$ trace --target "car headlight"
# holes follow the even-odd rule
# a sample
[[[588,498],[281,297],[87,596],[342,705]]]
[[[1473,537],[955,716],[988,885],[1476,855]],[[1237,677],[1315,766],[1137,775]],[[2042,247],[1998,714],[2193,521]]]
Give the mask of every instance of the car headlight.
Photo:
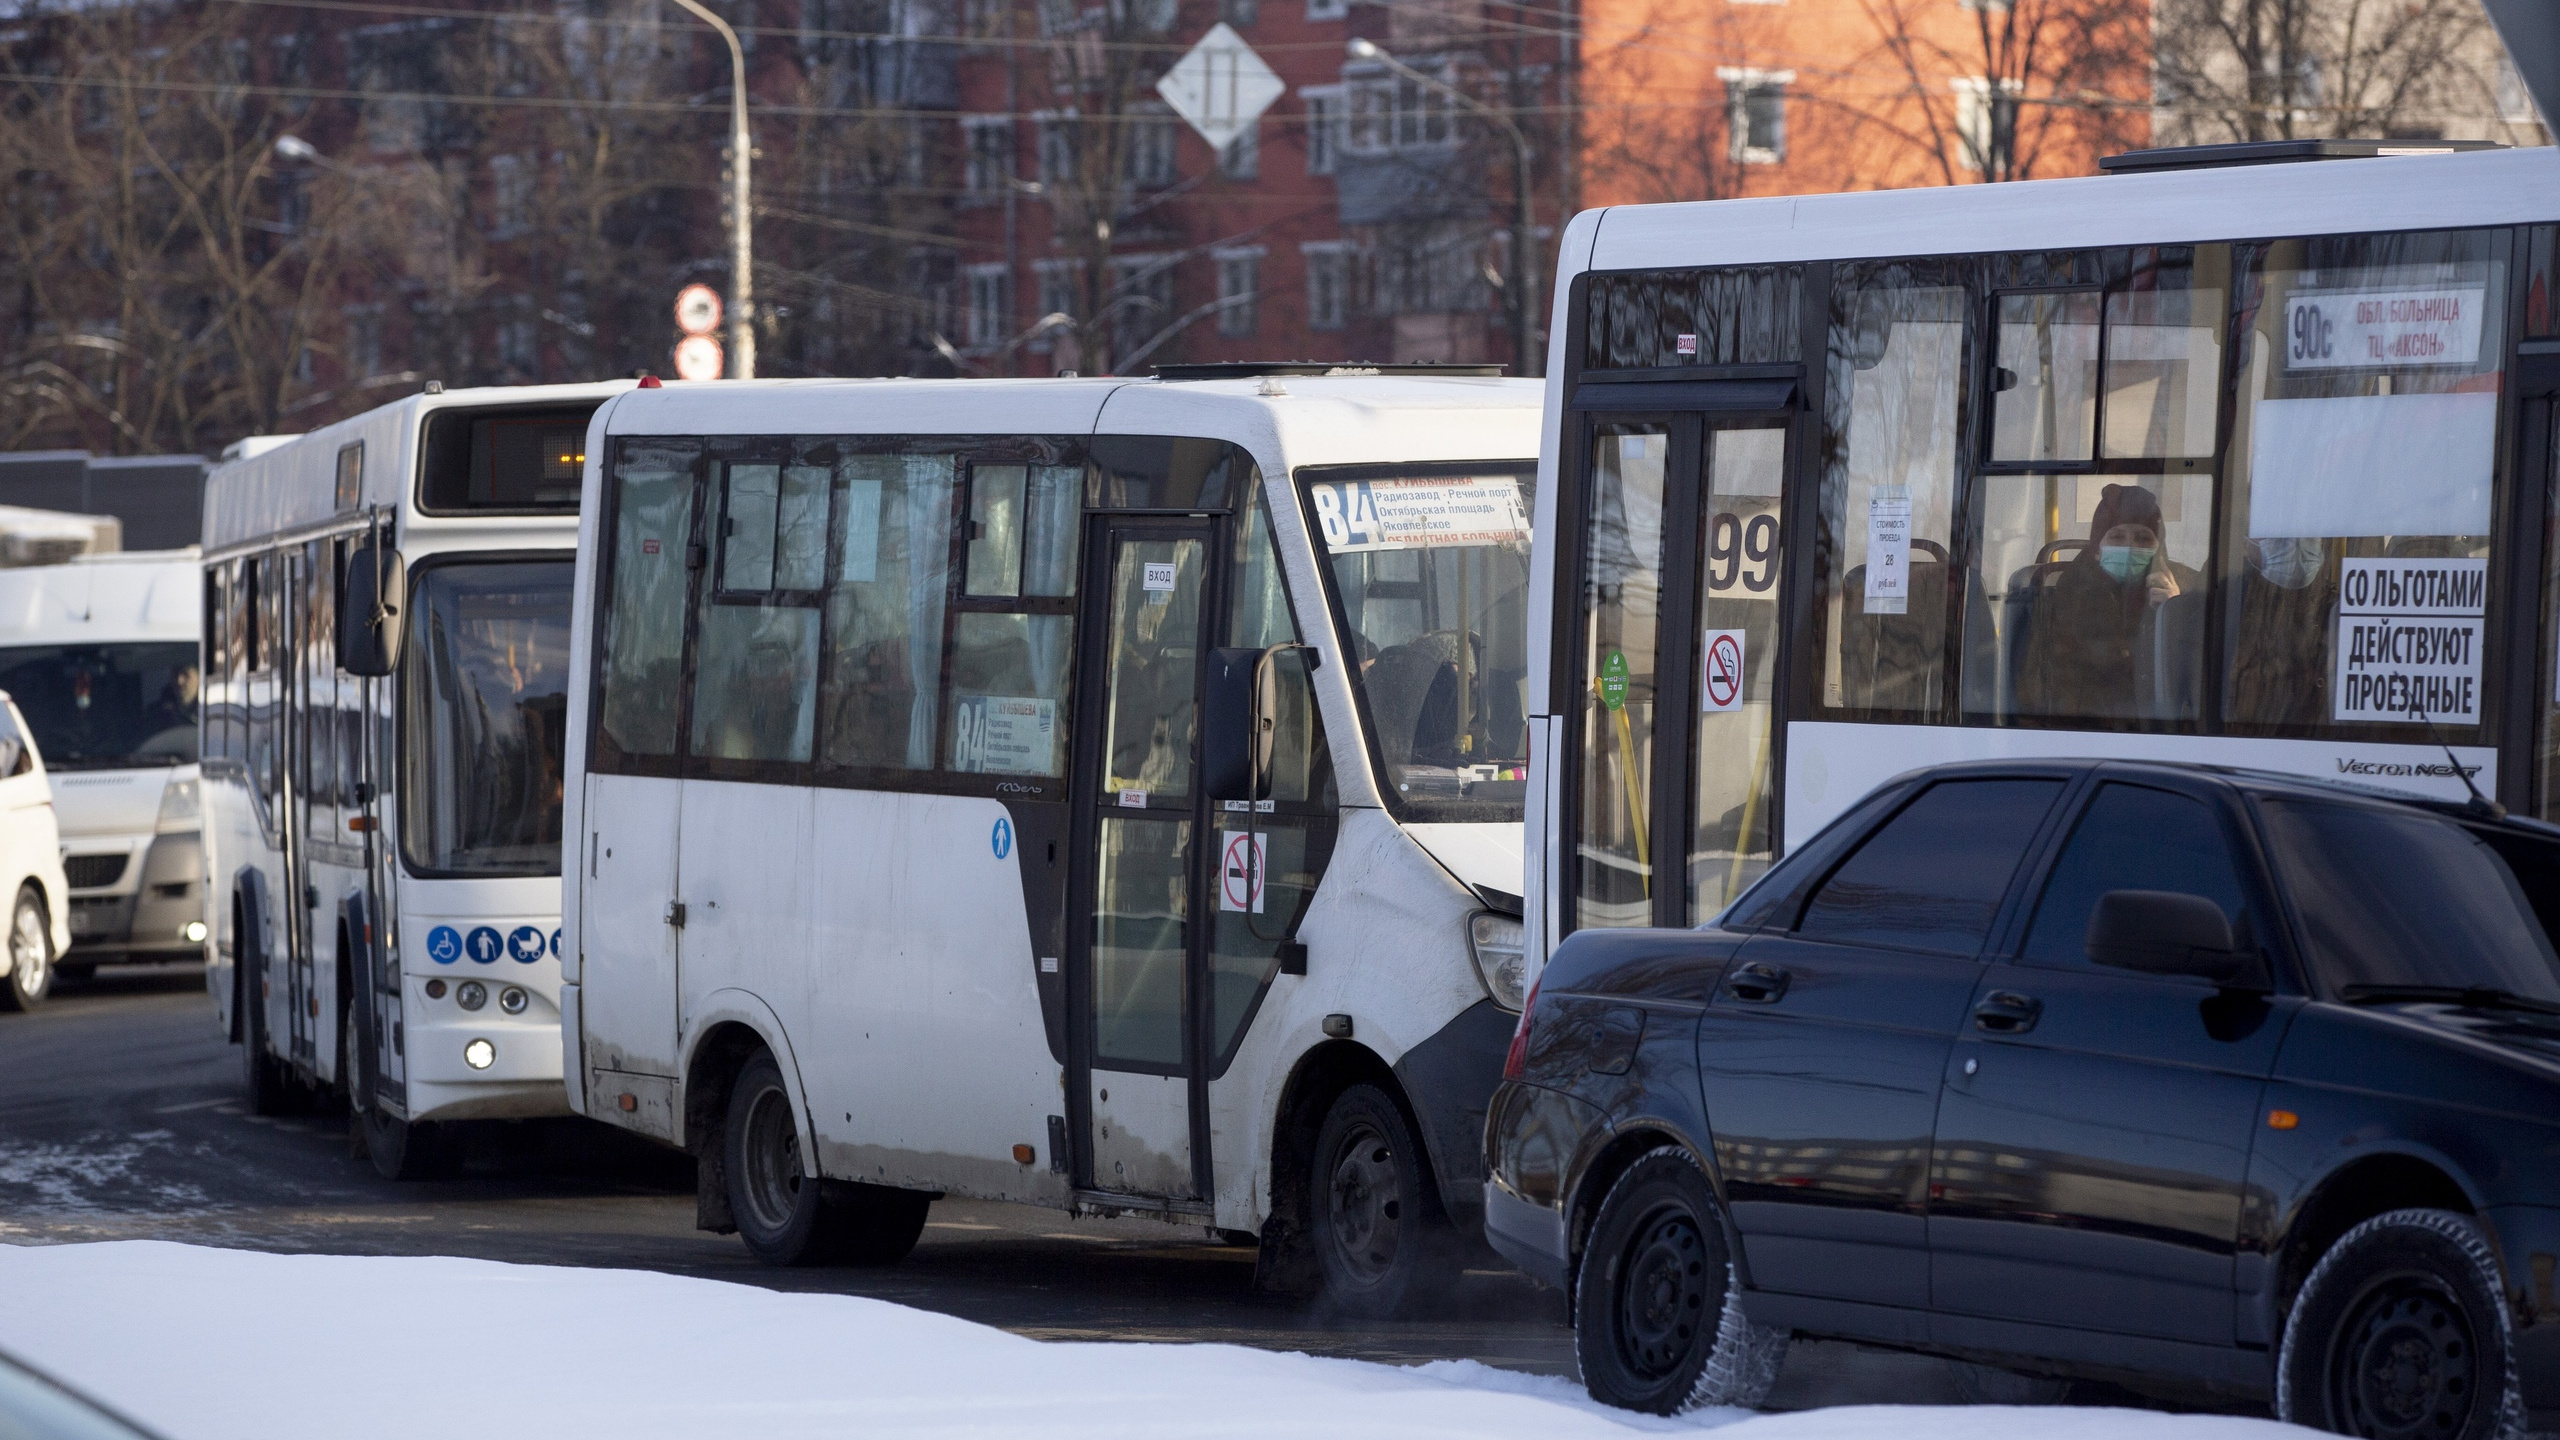
[[[1525,984],[1524,927],[1520,918],[1481,911],[1470,919],[1470,940],[1472,956],[1486,989],[1498,1006],[1516,1013],[1523,1009]]]
[[[192,779],[175,779],[164,787],[156,825],[161,830],[197,828],[200,817],[200,803],[198,782]]]

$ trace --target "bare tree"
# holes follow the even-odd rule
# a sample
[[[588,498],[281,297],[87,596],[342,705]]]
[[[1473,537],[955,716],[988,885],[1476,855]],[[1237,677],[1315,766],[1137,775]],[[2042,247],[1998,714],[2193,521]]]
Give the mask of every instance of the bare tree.
[[[2157,27],[2160,143],[2210,143],[2309,137],[2438,137],[2459,128],[2528,144],[2540,137],[2527,106],[2500,102],[2502,50],[2476,0],[2160,0]]]
[[[2151,0],[1970,0],[1958,7],[1935,0],[1860,0],[1879,40],[1867,62],[1896,75],[1901,87],[1880,105],[1856,111],[1856,118],[1870,133],[1899,140],[1904,160],[1933,183],[1995,182],[2085,172],[2097,156],[2140,143],[2148,124]]]

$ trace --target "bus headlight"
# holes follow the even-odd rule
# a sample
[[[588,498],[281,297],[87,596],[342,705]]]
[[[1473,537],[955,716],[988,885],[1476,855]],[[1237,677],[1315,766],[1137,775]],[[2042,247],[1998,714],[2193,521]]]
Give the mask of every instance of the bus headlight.
[[[192,779],[174,779],[164,787],[155,828],[164,831],[177,830],[184,831],[199,828],[200,804],[198,782]]]
[[[1524,928],[1520,918],[1480,911],[1470,919],[1470,941],[1472,957],[1486,988],[1498,1007],[1517,1013],[1523,1008],[1525,981]]]
[[[494,1063],[495,1051],[493,1043],[485,1038],[475,1038],[465,1045],[463,1055],[466,1065],[475,1070],[485,1070]]]
[[[460,984],[455,993],[458,1005],[466,1011],[477,1011],[485,1005],[488,997],[485,986],[476,981],[465,981]]]
[[[522,1015],[528,1007],[529,999],[528,992],[519,987],[509,986],[501,992],[499,1003],[501,1010],[510,1015]]]
[[[183,938],[190,943],[201,943],[207,938],[208,930],[203,921],[188,921],[183,928]]]

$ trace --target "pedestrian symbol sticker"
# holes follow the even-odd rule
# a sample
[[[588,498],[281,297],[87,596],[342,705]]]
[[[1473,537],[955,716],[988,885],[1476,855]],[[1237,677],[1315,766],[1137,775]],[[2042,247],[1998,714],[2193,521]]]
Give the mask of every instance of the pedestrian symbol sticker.
[[[427,953],[436,964],[453,965],[462,957],[462,936],[453,926],[439,925],[430,930],[427,941]]]
[[[547,949],[546,937],[539,927],[527,924],[515,928],[508,937],[508,952],[518,963],[531,964],[543,958]]]
[[[1220,863],[1220,907],[1222,911],[1257,914],[1263,913],[1265,898],[1265,865],[1267,858],[1267,835],[1260,833],[1236,833],[1229,838]]]
[[[1700,708],[1704,712],[1727,712],[1740,709],[1743,697],[1743,665],[1745,632],[1741,630],[1704,631],[1701,656]]]
[[[488,926],[477,926],[470,931],[466,941],[466,949],[471,959],[478,964],[493,964],[499,959],[504,948],[504,943],[496,930]]]
[[[1598,694],[1606,707],[1614,711],[1623,710],[1628,686],[1629,666],[1623,651],[1612,650],[1604,660],[1598,682]]]
[[[1009,854],[1013,842],[1012,828],[1008,818],[1000,817],[994,823],[991,838],[991,847],[995,858],[1003,861]]]

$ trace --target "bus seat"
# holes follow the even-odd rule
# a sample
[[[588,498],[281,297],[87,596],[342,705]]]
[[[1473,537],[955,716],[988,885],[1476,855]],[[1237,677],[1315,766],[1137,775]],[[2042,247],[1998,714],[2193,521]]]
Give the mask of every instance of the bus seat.
[[[1454,717],[1454,691],[1440,685],[1444,670],[1453,688],[1458,640],[1455,631],[1434,631],[1380,651],[1367,676],[1367,689],[1381,747],[1390,766],[1409,763],[1417,751],[1446,747],[1450,736],[1420,734],[1437,687],[1441,689],[1439,711]],[[1445,729],[1455,721],[1444,717],[1439,727]]]
[[[2166,721],[2193,719],[2200,711],[2206,609],[2204,592],[2190,590],[2161,603],[2147,619],[2144,636],[2136,648],[2136,697],[2143,719]]]
[[[1914,558],[1910,565],[1905,614],[1872,614],[1863,612],[1866,566],[1852,567],[1844,577],[1840,649],[1843,700],[1850,708],[1886,710],[1935,710],[1938,700],[1940,676],[1944,666],[1949,565],[1942,559]]]
[[[2003,596],[2004,623],[2001,636],[2004,689],[2002,713],[2009,715],[2024,713],[2019,698],[2022,691],[2021,678],[2031,650],[2040,603],[2052,586],[2058,582],[2070,562],[2061,560],[2040,560],[2013,572]]]

